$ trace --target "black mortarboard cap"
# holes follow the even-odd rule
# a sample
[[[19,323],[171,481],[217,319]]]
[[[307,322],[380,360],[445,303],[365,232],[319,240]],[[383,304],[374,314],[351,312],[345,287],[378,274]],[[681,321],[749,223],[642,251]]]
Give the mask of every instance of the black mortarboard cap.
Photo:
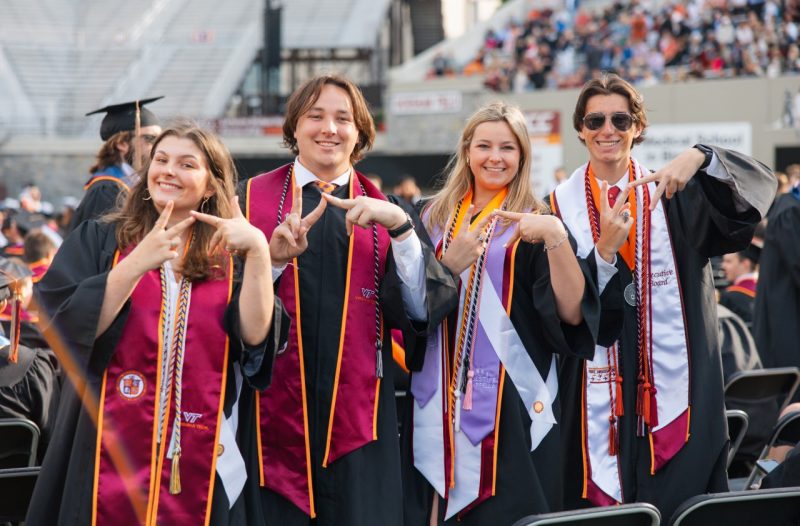
[[[16,260],[0,256],[0,301],[7,299],[13,294],[18,282],[32,276],[32,273],[26,265]]]
[[[740,256],[744,258],[749,259],[755,264],[758,264],[760,255],[762,249],[752,242],[747,248],[740,252]]]
[[[138,108],[140,117],[140,127],[155,125],[159,125],[159,121],[155,114],[142,106],[163,98],[163,96],[156,97],[107,106],[103,108],[87,113],[86,116],[101,113],[107,113],[102,121],[100,129],[100,135],[103,141],[107,140],[115,134],[122,131],[134,131],[136,128],[136,114]]]

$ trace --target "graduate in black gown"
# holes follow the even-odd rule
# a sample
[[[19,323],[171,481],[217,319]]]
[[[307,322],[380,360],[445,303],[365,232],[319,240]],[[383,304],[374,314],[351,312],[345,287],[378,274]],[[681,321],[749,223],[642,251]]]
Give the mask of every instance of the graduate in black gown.
[[[101,221],[86,221],[67,238],[38,288],[38,299],[51,320],[51,336],[68,373],[52,439],[33,496],[26,523],[31,525],[76,524],[254,524],[242,487],[247,485],[246,452],[237,447],[237,423],[248,416],[237,414],[238,392],[244,382],[263,389],[269,383],[274,353],[280,344],[282,311],[271,290],[269,249],[264,235],[244,220],[235,197],[235,172],[229,152],[215,136],[189,123],[167,129],[156,141],[142,181],[132,191],[122,211]]]
[[[10,303],[12,316],[0,325],[0,418],[25,418],[34,422],[41,432],[38,450],[39,459],[46,449],[55,419],[60,390],[59,374],[60,368],[55,356],[31,324],[18,318],[31,294],[31,272],[25,265],[12,259],[0,257],[0,310]],[[15,307],[16,302],[20,303],[18,311]]]
[[[719,293],[719,304],[725,306],[737,315],[750,327],[752,326],[753,314],[758,276],[758,262],[761,249],[751,243],[744,251],[723,255],[721,267],[726,278],[731,284]]]
[[[468,120],[449,168],[445,185],[424,207],[423,218],[443,264],[460,280],[461,303],[450,311],[446,320],[431,337],[422,362],[412,367],[410,410],[411,421],[403,426],[405,525],[452,524],[511,524],[528,514],[558,511],[562,508],[561,431],[562,420],[556,366],[557,355],[592,356],[599,322],[599,299],[587,267],[577,261],[567,230],[533,194],[529,179],[532,152],[524,117],[518,108],[497,102],[481,108]]]
[[[87,116],[99,113],[105,113],[100,130],[100,136],[104,142],[97,154],[95,163],[90,169],[90,177],[84,186],[85,194],[74,213],[68,231],[73,230],[85,220],[98,218],[117,207],[120,194],[127,193],[137,180],[136,170],[141,169],[142,159],[148,158],[154,140],[162,131],[159,121],[155,114],[143,106],[163,97],[156,97],[131,102],[111,105],[88,113]]]
[[[353,166],[374,141],[374,125],[361,92],[351,81],[337,76],[319,76],[308,81],[288,99],[283,140],[297,156],[293,163],[249,180],[243,193],[248,220],[268,234],[276,289],[292,320],[288,346],[276,356],[274,382],[258,399],[260,461],[254,468],[262,486],[263,521],[256,524],[306,525],[393,526],[402,524],[402,492],[394,384],[388,365],[392,359],[391,328],[402,329],[407,356],[414,356],[425,343],[428,326],[435,325],[456,302],[455,280],[435,258],[423,235],[400,207],[391,203]]]
[[[770,211],[760,261],[761,268],[756,297],[753,333],[764,367],[798,366],[800,362],[800,285],[800,186],[795,185],[791,191],[779,197]]]
[[[565,361],[561,373],[562,404],[572,416],[564,419],[569,454],[565,490],[568,507],[594,506],[637,501],[651,502],[668,518],[681,502],[700,493],[727,490],[726,461],[728,446],[714,289],[709,257],[745,249],[773,197],[777,182],[769,169],[743,154],[701,144],[685,151],[652,175],[631,156],[631,147],[643,141],[647,120],[642,97],[630,84],[613,74],[587,82],[579,96],[572,122],[590,158],[550,195],[553,208],[578,240],[578,255],[586,259],[597,273],[603,306],[599,345],[591,362]]]

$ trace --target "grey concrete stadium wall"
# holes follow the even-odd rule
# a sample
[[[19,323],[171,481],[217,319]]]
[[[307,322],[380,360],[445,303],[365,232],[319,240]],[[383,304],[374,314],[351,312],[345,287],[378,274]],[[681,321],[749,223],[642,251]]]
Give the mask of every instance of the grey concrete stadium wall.
[[[785,95],[787,89],[794,97],[800,87],[800,76],[771,79],[765,78],[712,80],[675,84],[665,84],[642,89],[651,124],[682,124],[724,122],[750,122],[753,134],[753,155],[767,165],[774,166],[776,148],[800,146],[800,128],[786,129],[779,126],[784,109]],[[482,104],[499,99],[516,104],[523,110],[556,110],[561,114],[561,133],[566,167],[575,166],[585,158],[585,150],[572,126],[572,114],[579,90],[545,91],[516,94],[499,94],[483,90],[479,79],[439,79],[416,84],[395,84],[389,87],[389,101],[394,94],[419,94],[457,90],[463,94],[460,112],[414,115],[394,115],[387,108],[387,137],[386,146],[397,152],[439,152],[451,150],[455,147],[461,127],[470,114]]]

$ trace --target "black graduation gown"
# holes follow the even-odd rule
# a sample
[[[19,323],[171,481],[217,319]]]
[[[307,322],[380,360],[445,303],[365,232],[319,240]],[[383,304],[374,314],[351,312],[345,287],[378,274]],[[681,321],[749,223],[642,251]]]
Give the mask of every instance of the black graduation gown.
[[[800,366],[800,281],[800,204],[799,191],[795,190],[778,198],[769,214],[763,250],[760,259],[760,269],[755,306],[753,333],[764,367]]]
[[[736,212],[731,187],[702,172],[697,173],[671,200],[662,198],[676,260],[683,299],[690,357],[690,400],[691,406],[690,439],[676,455],[654,475],[650,475],[650,453],[648,440],[636,437],[637,327],[636,310],[623,301],[623,290],[632,280],[632,274],[621,255],[617,253],[617,272],[601,294],[602,310],[599,345],[610,345],[619,337],[625,413],[619,425],[622,490],[626,502],[649,502],[658,507],[663,517],[668,518],[681,503],[690,497],[707,492],[727,491],[726,463],[728,444],[714,287],[709,257],[743,250],[750,243],[755,227],[769,206],[776,187],[776,181],[770,170],[747,156],[715,147],[714,152],[733,179],[738,195],[743,196],[750,205],[744,212]],[[581,452],[581,374],[583,363],[567,359],[561,371],[561,391],[565,410],[572,416],[563,418],[569,454],[565,466],[566,479],[565,500],[568,508],[588,507],[590,502],[581,498],[583,470]],[[586,258],[596,273],[594,249]]]
[[[299,258],[299,284],[309,426],[309,436],[316,517],[315,524],[322,526],[389,526],[402,524],[402,491],[394,383],[390,374],[385,374],[380,384],[377,418],[377,439],[323,467],[322,462],[324,456],[337,359],[344,294],[349,239],[345,227],[345,210],[328,205],[322,217],[308,232],[308,248]],[[435,258],[426,235],[416,219],[415,226],[422,242],[426,282],[428,319],[425,323],[412,322],[405,312],[391,249],[387,259],[387,269],[381,284],[380,301],[386,326],[402,329],[407,356],[414,355],[417,348],[424,351],[428,326],[436,326],[458,300],[454,279]],[[264,525],[298,526],[310,524],[311,519],[291,502],[267,488],[262,488]],[[321,199],[319,190],[313,185],[303,188],[303,216],[315,208]],[[390,331],[384,330],[383,363],[388,365],[392,359]],[[342,185],[333,192],[336,197],[347,198],[350,185]],[[366,325],[373,331],[373,321],[369,320]],[[372,260],[357,263],[372,265]]]
[[[465,513],[461,513],[444,522],[444,502],[439,503],[439,524],[489,525],[510,525],[526,515],[562,510],[563,506],[562,481],[562,428],[561,399],[557,396],[552,408],[557,422],[535,450],[531,453],[530,420],[526,407],[510,377],[506,376],[503,388],[497,454],[496,494]],[[521,242],[516,252],[513,295],[510,318],[524,346],[543,378],[547,379],[553,354],[592,358],[600,320],[600,306],[596,285],[587,266],[581,262],[586,284],[581,306],[583,321],[577,326],[562,323],[557,314],[555,299],[551,286],[548,256],[541,243],[533,244]],[[406,526],[428,526],[434,490],[412,463],[412,424],[411,420],[413,399],[408,397],[408,420],[403,425],[403,445]],[[450,327],[456,322],[457,308],[450,312]]]
[[[57,412],[60,391],[59,372],[59,364],[53,352],[44,348],[32,348],[20,343],[17,364],[8,362],[9,346],[0,348],[0,418],[25,418],[34,422],[40,428],[40,440],[38,448],[38,458],[41,459],[48,444]]]
[[[117,182],[110,180],[101,180],[93,183],[86,192],[80,203],[74,213],[69,226],[68,232],[71,232],[86,220],[95,219],[113,210],[117,207],[117,203],[120,193],[127,192],[121,182]]]
[[[26,522],[30,525],[83,525],[91,522],[95,453],[97,431],[92,419],[81,401],[84,396],[99,397],[103,374],[110,361],[123,330],[130,307],[129,301],[109,328],[100,337],[94,337],[103,300],[107,278],[117,246],[113,225],[92,220],[82,224],[65,240],[45,277],[39,282],[37,293],[39,303],[48,313],[52,321],[47,336],[63,342],[86,382],[78,391],[70,379],[65,380],[50,448],[44,459],[41,474],[35,487]],[[230,416],[235,402],[234,362],[240,363],[245,380],[258,388],[265,388],[270,380],[274,354],[286,332],[280,329],[286,322],[282,304],[276,299],[273,323],[267,339],[259,346],[249,347],[242,342],[238,329],[238,297],[241,281],[238,269],[234,283],[234,295],[225,316],[225,325],[230,335],[230,358],[223,406],[226,418]],[[211,524],[252,524],[252,503],[246,502],[247,486],[259,482],[249,477],[244,491],[231,510],[220,477],[216,475],[212,499]],[[240,420],[245,423],[250,413],[240,413]],[[243,450],[245,462],[254,451]]]
[[[750,327],[753,321],[754,299],[752,296],[736,290],[726,290],[720,291],[719,304],[728,308],[740,318]]]

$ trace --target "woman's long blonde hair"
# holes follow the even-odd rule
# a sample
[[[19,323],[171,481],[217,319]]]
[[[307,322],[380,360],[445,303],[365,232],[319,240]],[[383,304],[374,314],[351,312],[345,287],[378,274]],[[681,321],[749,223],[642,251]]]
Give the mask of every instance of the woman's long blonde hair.
[[[508,186],[508,195],[506,199],[506,210],[518,212],[529,211],[535,213],[547,213],[547,207],[543,202],[535,197],[529,176],[531,164],[531,145],[524,117],[519,109],[498,100],[481,108],[469,118],[462,132],[457,149],[444,171],[445,182],[442,187],[431,199],[427,207],[430,213],[427,223],[429,228],[439,228],[444,229],[459,201],[463,199],[474,185],[474,176],[468,164],[468,151],[476,129],[481,124],[487,122],[504,122],[509,126],[517,141],[520,152],[519,170]]]
[[[191,140],[203,153],[209,173],[208,186],[214,190],[213,194],[199,206],[199,211],[223,218],[229,218],[233,216],[230,200],[235,193],[237,175],[232,158],[227,148],[217,136],[192,122],[186,120],[164,130],[154,142],[150,156],[142,169],[140,181],[132,189],[120,210],[103,217],[104,220],[117,223],[116,238],[121,249],[139,243],[152,229],[160,214],[148,198],[147,175],[149,168],[159,144],[164,138],[172,136]],[[193,226],[193,240],[183,261],[182,275],[192,280],[201,280],[210,276],[212,267],[220,262],[209,257],[210,241],[215,231],[211,225],[197,221]]]

